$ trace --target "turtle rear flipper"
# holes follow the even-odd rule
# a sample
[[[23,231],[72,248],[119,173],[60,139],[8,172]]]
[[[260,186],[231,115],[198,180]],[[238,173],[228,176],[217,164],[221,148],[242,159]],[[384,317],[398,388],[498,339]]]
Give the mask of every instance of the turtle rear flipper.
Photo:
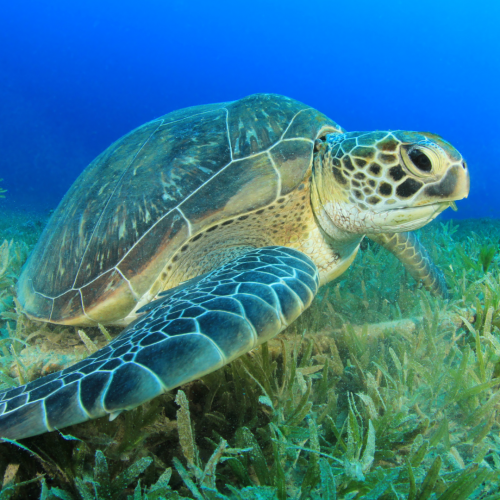
[[[301,252],[286,247],[265,247],[248,252],[204,277],[182,286],[147,307],[147,313],[131,325],[109,344],[86,359],[62,371],[0,394],[0,438],[20,439],[106,415],[114,416],[121,411],[131,409],[171,389],[215,370],[276,335],[299,316],[311,304],[319,285],[318,270],[313,262]]]

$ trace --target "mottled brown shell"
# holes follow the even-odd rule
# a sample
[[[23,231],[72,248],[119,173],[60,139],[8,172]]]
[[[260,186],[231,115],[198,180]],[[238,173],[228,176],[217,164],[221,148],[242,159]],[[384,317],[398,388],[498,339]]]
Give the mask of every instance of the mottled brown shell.
[[[321,134],[341,130],[336,124],[317,111],[289,98],[267,94],[256,94],[235,102],[192,107],[173,112],[143,125],[115,142],[89,165],[72,186],[56,210],[24,269],[18,284],[18,298],[27,315],[40,320],[68,324],[120,323],[148,292],[172,254],[180,249],[188,238],[208,225],[257,209],[290,192],[302,181],[312,164],[314,141]]]

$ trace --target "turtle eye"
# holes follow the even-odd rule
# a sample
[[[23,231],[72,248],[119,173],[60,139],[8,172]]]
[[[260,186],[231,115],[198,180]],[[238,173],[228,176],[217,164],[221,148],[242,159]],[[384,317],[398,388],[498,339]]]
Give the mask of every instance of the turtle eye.
[[[419,177],[423,177],[431,174],[435,168],[438,161],[437,155],[429,148],[412,146],[410,147],[402,147],[402,153],[403,161],[410,172]]]
[[[418,149],[413,149],[407,154],[415,166],[421,171],[425,173],[429,173],[432,169],[432,165],[431,161],[427,155],[422,151]]]

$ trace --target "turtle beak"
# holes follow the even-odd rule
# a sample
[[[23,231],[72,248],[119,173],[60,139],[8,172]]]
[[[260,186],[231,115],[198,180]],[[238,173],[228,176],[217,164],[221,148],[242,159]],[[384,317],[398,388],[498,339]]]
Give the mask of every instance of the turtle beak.
[[[431,184],[424,188],[421,196],[428,200],[432,200],[446,202],[451,202],[465,198],[467,198],[470,190],[470,177],[468,168],[466,162],[460,162],[462,163],[453,165],[438,182]]]

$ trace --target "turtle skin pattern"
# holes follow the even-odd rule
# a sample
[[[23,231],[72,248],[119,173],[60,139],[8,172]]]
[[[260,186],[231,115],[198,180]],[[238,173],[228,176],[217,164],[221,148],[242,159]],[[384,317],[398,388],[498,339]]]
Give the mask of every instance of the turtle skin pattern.
[[[85,359],[64,370],[36,380],[26,385],[0,393],[0,438],[19,439],[58,429],[109,414],[113,416],[124,410],[131,409],[175,387],[213,371],[276,335],[297,318],[311,303],[319,286],[318,270],[311,259],[299,251],[284,247],[266,247],[250,251],[216,270],[163,293],[159,299],[142,308],[143,315],[106,346]]]

